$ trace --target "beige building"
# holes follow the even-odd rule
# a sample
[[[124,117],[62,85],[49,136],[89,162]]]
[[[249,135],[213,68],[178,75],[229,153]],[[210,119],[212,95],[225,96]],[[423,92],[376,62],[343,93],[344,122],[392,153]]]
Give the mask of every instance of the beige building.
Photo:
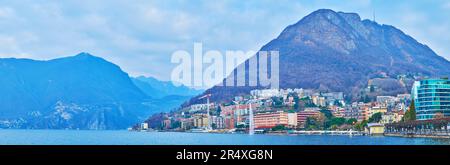
[[[209,126],[208,119],[207,115],[205,114],[195,114],[194,116],[193,114],[193,118],[194,122],[193,120],[194,127],[199,128],[207,128]]]
[[[312,100],[315,105],[320,106],[326,106],[326,104],[325,97],[317,96],[312,96]]]
[[[400,122],[404,115],[403,116],[403,112],[399,111],[401,112],[391,112],[386,114],[382,116],[381,123],[383,124],[387,124],[391,123]]]
[[[255,128],[270,128],[280,125],[288,126],[289,121],[288,118],[288,112],[278,111],[276,112],[271,112],[259,113],[255,114],[254,118],[254,122]]]
[[[368,118],[370,118],[373,114],[380,113],[384,114],[387,113],[387,107],[379,106],[374,106],[369,109],[369,113]]]
[[[297,127],[298,122],[297,117],[297,113],[288,113],[288,126],[292,128],[293,128]]]

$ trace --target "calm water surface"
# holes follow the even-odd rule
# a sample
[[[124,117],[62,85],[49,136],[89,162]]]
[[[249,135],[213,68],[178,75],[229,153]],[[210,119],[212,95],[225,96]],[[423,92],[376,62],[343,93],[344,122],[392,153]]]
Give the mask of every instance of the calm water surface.
[[[450,145],[450,140],[446,139],[412,138],[391,137],[347,136],[331,136],[309,135],[258,135],[236,134],[189,133],[173,132],[132,132],[124,130],[116,131],[97,131],[75,130],[16,130],[0,129],[0,145],[67,145],[203,145],[201,144],[210,145]]]

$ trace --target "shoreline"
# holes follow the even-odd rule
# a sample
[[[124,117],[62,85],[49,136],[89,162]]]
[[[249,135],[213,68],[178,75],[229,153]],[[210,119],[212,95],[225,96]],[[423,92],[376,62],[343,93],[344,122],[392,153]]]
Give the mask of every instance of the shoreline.
[[[410,135],[406,134],[398,134],[386,133],[388,134],[384,134],[384,136],[395,137],[412,138],[423,138],[440,139],[450,139],[450,136],[440,135],[424,135],[408,134]]]
[[[280,132],[268,132],[266,133],[256,133],[253,135],[266,135],[287,136],[356,136],[368,136],[378,137],[382,136],[389,137],[413,138],[418,138],[439,139],[450,139],[450,136],[440,135],[408,135],[387,133],[374,135],[370,135],[366,133],[360,132],[353,134],[341,134],[321,133],[300,133]],[[215,134],[247,134],[249,133],[235,132],[201,132],[181,131],[160,131],[154,130],[152,131],[136,131],[139,132],[167,132],[188,133],[196,133]]]
[[[442,135],[429,135],[401,134],[386,133],[379,135],[369,135],[365,133],[359,133],[350,135],[348,134],[335,134],[325,133],[321,134],[317,133],[292,133],[285,131],[287,132],[275,132],[259,133],[255,133],[255,135],[266,135],[287,136],[356,136],[380,136],[391,137],[412,138],[418,138],[439,139],[450,139],[450,136]],[[51,130],[60,131],[117,131],[138,132],[163,132],[184,133],[199,133],[220,134],[247,134],[249,133],[239,132],[225,132],[227,131],[219,132],[196,132],[186,131],[182,131],[154,130],[101,130],[80,130],[72,129],[74,130],[60,129],[0,129],[1,130],[7,130],[5,131],[14,130],[20,130],[25,131],[30,130],[34,131],[43,130],[47,131]]]

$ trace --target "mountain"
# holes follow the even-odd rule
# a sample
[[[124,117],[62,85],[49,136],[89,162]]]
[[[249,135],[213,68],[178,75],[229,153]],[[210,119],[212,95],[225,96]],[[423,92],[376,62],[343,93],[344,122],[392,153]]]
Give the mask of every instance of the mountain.
[[[177,109],[182,104],[194,96],[187,96],[173,95],[169,95],[161,98],[152,99],[144,103],[148,108],[152,110],[152,112],[169,112]]]
[[[85,129],[123,129],[141,120],[152,113],[152,109],[145,105],[150,99],[147,95],[134,85],[127,73],[123,72],[120,67],[101,58],[85,53],[81,53],[75,56],[45,61],[40,61],[28,59],[18,59],[12,58],[0,59],[0,128],[12,128]]]
[[[327,9],[320,9],[308,15],[296,23],[285,28],[279,36],[262,47],[261,51],[279,51],[279,66],[280,88],[309,88],[324,91],[341,91],[345,93],[347,99],[355,101],[362,97],[364,90],[374,78],[376,83],[386,86],[379,94],[393,94],[409,92],[413,80],[422,77],[437,77],[450,75],[450,62],[437,54],[426,45],[420,43],[410,36],[391,25],[382,25],[370,20],[362,20],[358,14],[352,13],[337,12]],[[211,99],[215,101],[230,100],[234,95],[248,94],[250,90],[264,88],[264,86],[250,87],[234,87],[214,86],[204,92],[213,94]],[[197,97],[185,103],[184,106],[198,102]],[[248,60],[240,66],[245,66],[247,71],[246,79],[248,80]],[[398,87],[389,86],[382,84],[392,84]],[[235,75],[231,74],[224,81]],[[256,55],[250,58],[259,58]]]
[[[153,98],[161,98],[172,95],[179,96],[194,96],[199,94],[203,92],[203,90],[198,90],[189,88],[183,85],[177,86],[175,86],[172,82],[166,81],[161,81],[156,79],[152,77],[150,77],[138,76],[140,77],[132,78],[133,83],[138,87],[145,93]]]

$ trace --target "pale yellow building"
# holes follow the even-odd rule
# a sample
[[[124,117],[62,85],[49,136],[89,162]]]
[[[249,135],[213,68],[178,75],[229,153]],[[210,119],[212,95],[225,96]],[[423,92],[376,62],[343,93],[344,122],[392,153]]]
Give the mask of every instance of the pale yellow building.
[[[194,127],[199,128],[207,128],[209,124],[208,118],[206,114],[197,114],[193,116],[193,121]]]
[[[369,130],[369,135],[373,136],[376,135],[384,135],[384,130],[385,126],[383,124],[377,123],[370,123],[368,124]]]
[[[387,124],[391,123],[400,122],[404,115],[403,114],[403,113],[396,112],[393,112],[385,114],[382,116],[381,123],[383,124]]]

